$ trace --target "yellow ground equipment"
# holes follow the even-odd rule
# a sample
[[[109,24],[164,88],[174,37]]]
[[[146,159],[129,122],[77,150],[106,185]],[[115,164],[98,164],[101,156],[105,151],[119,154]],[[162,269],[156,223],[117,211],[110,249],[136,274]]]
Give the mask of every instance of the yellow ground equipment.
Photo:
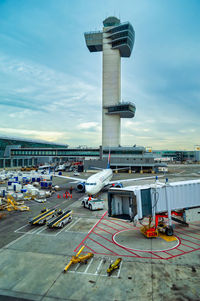
[[[84,263],[87,264],[87,260],[93,257],[95,255],[92,253],[87,253],[87,254],[83,256],[79,256],[79,255],[85,247],[86,246],[82,246],[81,248],[75,256],[72,256],[72,257],[70,261],[63,271],[64,273],[67,272],[67,271],[72,264],[80,263]]]
[[[148,238],[158,237],[158,232],[157,227],[153,226],[153,227],[151,226],[152,218],[150,215],[149,219],[149,223],[148,225],[144,225],[140,230],[142,234]]]
[[[23,201],[21,202],[17,202],[11,195],[7,195],[7,197],[4,201],[4,204],[1,205],[1,209],[9,211],[17,210],[20,211],[29,211],[30,208],[27,206],[25,206]]]
[[[109,268],[107,270],[108,276],[110,276],[114,270],[119,269],[121,261],[122,261],[122,258],[117,258],[114,262],[110,264]]]
[[[44,208],[45,209],[41,210],[41,213],[40,214],[33,218],[31,218],[29,219],[29,223],[32,225],[44,225],[49,219],[53,217],[55,212],[56,212],[56,209],[50,209]]]
[[[152,217],[150,215],[149,220],[149,224],[142,227],[140,230],[147,238],[151,238],[160,236],[161,237],[160,233],[167,236],[173,236],[173,230],[172,226],[169,226],[165,223],[164,218],[166,218],[169,216],[165,213],[163,214],[156,214],[155,217],[155,223],[152,227],[151,225],[152,221]],[[180,214],[172,211],[172,214],[178,215],[182,215]]]

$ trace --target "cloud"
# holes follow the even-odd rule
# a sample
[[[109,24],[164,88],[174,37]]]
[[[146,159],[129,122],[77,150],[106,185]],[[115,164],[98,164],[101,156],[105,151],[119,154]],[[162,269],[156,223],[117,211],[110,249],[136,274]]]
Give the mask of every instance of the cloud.
[[[78,129],[83,130],[90,130],[95,131],[95,130],[99,131],[100,128],[98,123],[96,122],[85,122],[87,123],[82,123],[78,125],[77,126]]]
[[[34,110],[39,108],[44,111],[63,110],[63,106],[66,110],[69,108],[76,108],[82,101],[86,104],[91,103],[92,107],[94,98],[98,99],[97,95],[95,92],[95,87],[77,77],[72,76],[66,73],[56,71],[45,66],[31,62],[32,61],[27,62],[10,58],[1,54],[0,65],[1,72],[5,75],[9,77],[9,87],[2,86],[0,98],[0,104],[11,106],[18,106],[26,108],[29,106]]]
[[[64,132],[52,131],[53,132],[46,131],[28,130],[24,129],[6,128],[0,128],[0,132],[5,133],[11,134],[13,135],[18,134],[22,136],[22,137],[27,136],[36,139],[49,141],[53,142],[62,139],[65,135],[65,133]]]

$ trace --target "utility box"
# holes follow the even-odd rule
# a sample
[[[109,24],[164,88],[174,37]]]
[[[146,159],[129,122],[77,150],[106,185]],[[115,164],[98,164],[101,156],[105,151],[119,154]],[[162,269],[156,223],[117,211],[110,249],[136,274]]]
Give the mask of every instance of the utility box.
[[[193,209],[188,209],[184,211],[183,218],[186,223],[188,223],[196,221],[200,221],[200,208],[191,208]]]

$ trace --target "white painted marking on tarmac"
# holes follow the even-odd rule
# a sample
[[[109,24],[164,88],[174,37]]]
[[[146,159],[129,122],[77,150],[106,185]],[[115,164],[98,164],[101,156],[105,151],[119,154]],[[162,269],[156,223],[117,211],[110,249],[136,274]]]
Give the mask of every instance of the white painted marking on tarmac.
[[[140,249],[130,248],[125,245],[121,244],[116,241],[116,237],[119,233],[132,230],[133,229],[127,229],[119,231],[116,233],[115,234],[112,239],[113,239],[113,243],[120,247],[124,247],[122,248],[133,251],[146,252],[160,252],[169,251],[174,249],[181,244],[179,237],[175,236],[176,240],[177,240],[176,244],[169,248],[165,249],[156,250],[152,249]]]
[[[88,273],[87,272],[93,261],[93,259],[92,257],[84,272],[84,273]]]
[[[94,229],[99,221],[99,219],[95,224],[95,225],[91,227],[91,228],[88,232],[88,233]]]
[[[96,275],[99,274],[100,268],[103,262],[103,260],[102,258],[97,268],[95,273]]]
[[[68,271],[68,273],[75,273],[80,274],[86,276],[84,275],[96,276],[105,277],[109,277],[108,276],[107,274],[102,274],[88,273],[77,271]],[[109,276],[110,279],[111,278],[118,278],[118,276],[114,275],[113,275]]]
[[[60,231],[59,231],[53,236],[56,236],[65,230],[64,226]]]
[[[118,272],[117,277],[119,277],[121,271],[122,261],[121,261]]]
[[[37,227],[36,229],[33,229],[32,231],[28,231],[32,234],[34,234],[41,230],[41,228],[38,229]],[[43,227],[42,229],[44,229]]]
[[[42,227],[43,228],[36,232],[37,235],[41,235],[39,234],[46,229],[46,227]]]
[[[79,219],[77,220],[72,224],[69,226],[65,232],[68,232],[69,230],[70,229],[77,223],[79,222],[81,218],[77,218]]]
[[[77,270],[80,266],[80,264],[79,262],[74,270],[74,271],[78,271]]]
[[[25,233],[21,236],[11,242],[3,247],[2,249],[4,249],[8,248],[16,242],[23,238],[24,237],[28,234],[28,233],[29,232]]]
[[[25,232],[20,232],[18,231],[24,228],[30,226],[26,224],[24,225],[23,226],[19,228],[14,231],[15,233],[19,232],[20,233],[27,233]]]

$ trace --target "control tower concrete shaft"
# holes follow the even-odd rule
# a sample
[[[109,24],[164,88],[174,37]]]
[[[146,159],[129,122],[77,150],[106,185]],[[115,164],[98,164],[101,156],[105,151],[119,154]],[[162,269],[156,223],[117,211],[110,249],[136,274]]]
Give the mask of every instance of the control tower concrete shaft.
[[[133,47],[135,34],[132,25],[128,22],[124,23],[120,23],[120,20],[115,17],[109,17],[103,21],[103,31],[85,33],[86,44],[91,53],[92,52],[103,51],[103,76],[102,99],[102,147],[116,146],[120,146],[121,122],[121,118],[132,118],[135,114],[135,105],[131,102],[121,102],[121,57],[130,57]]]

